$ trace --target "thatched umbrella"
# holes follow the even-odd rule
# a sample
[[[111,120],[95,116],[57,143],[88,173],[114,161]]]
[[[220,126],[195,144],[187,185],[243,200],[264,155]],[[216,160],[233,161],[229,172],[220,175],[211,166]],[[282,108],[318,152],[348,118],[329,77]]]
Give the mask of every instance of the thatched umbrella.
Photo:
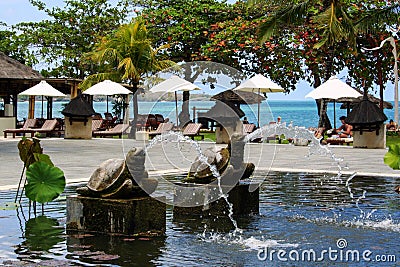
[[[340,108],[343,109],[347,109],[347,114],[351,108],[352,109],[363,100],[363,97],[359,97],[357,98],[341,98],[337,100],[337,102],[341,102],[343,103]],[[378,107],[380,104],[380,99],[370,94],[368,94],[368,100],[377,105]],[[393,109],[393,105],[389,102],[385,101],[383,101],[383,108],[386,109]]]
[[[267,99],[263,96],[259,94],[251,92],[234,90],[227,90],[222,92],[211,97],[211,100],[218,100],[224,102],[229,102],[240,105],[241,104],[257,104]]]

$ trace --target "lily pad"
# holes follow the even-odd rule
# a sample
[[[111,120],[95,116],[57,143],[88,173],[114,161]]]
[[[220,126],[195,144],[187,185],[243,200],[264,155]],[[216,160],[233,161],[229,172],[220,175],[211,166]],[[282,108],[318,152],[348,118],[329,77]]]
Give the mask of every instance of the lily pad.
[[[44,162],[39,161],[31,164],[27,170],[26,174],[28,182],[25,187],[26,195],[31,201],[35,201],[41,203],[45,203],[53,200],[59,196],[64,190],[66,183],[63,171],[57,167],[51,166]]]
[[[0,210],[14,210],[18,209],[20,205],[18,204],[20,203],[9,202],[5,202],[7,203],[1,203],[0,206]]]
[[[389,151],[385,154],[384,159],[384,163],[390,167],[395,170],[399,170],[400,168],[400,145],[396,144],[394,145],[390,145],[389,147]]]

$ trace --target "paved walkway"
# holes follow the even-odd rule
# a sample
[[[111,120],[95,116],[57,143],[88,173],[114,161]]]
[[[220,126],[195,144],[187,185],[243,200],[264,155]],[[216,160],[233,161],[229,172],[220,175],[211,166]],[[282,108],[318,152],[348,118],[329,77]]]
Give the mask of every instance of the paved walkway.
[[[89,140],[69,140],[57,138],[46,138],[41,140],[44,153],[49,155],[57,167],[61,168],[65,173],[68,183],[87,181],[90,176],[100,163],[109,158],[124,158],[125,153],[133,147],[145,147],[143,141],[100,138]],[[332,159],[332,155],[309,154],[308,147],[288,145],[260,144],[253,143],[246,145],[245,151],[246,161],[255,163],[257,170],[264,172],[269,170],[273,171],[290,172],[338,173],[338,164]],[[343,174],[350,174],[356,172],[360,175],[395,177],[400,177],[400,171],[394,171],[382,162],[387,149],[356,149],[344,146],[331,146],[331,150],[335,156],[342,159],[341,165]],[[182,173],[187,172],[191,162],[197,155],[191,144],[179,144],[170,142],[162,145],[158,145],[149,150],[146,167],[150,174]],[[19,180],[23,165],[18,154],[17,144],[20,138],[0,138],[0,190],[16,188]],[[201,142],[201,149],[224,146],[208,142]]]

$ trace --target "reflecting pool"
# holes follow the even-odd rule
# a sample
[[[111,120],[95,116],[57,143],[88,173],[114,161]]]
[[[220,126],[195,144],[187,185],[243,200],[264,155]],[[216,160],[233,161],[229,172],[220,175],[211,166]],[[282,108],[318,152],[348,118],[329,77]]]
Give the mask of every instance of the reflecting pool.
[[[338,263],[347,266],[376,266],[380,260],[382,266],[394,266],[400,259],[399,249],[400,243],[400,196],[393,191],[396,184],[395,178],[373,177],[342,177],[292,173],[269,173],[260,188],[260,214],[237,219],[238,226],[244,231],[239,235],[232,235],[233,224],[226,217],[174,217],[172,207],[167,208],[167,226],[166,235],[162,237],[132,237],[70,233],[65,232],[66,213],[66,195],[75,194],[75,188],[80,185],[70,185],[62,196],[54,202],[45,205],[44,216],[29,216],[27,200],[23,199],[22,208],[15,210],[8,203],[13,203],[15,191],[0,191],[0,261],[3,265],[26,266],[232,266],[331,266]],[[170,181],[181,177],[169,177]]]

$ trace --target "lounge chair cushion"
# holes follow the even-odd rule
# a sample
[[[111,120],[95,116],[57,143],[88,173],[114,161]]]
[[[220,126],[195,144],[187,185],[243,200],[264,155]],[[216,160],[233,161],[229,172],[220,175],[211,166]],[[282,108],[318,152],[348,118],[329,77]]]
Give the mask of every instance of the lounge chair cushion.
[[[201,135],[199,132],[201,128],[202,124],[200,123],[191,123],[187,124],[182,133],[185,136],[190,136],[193,140],[195,136],[200,136],[202,140],[204,139],[204,135]]]
[[[123,133],[125,133],[129,127],[129,124],[118,124],[114,126],[114,127],[104,131],[93,131],[92,134],[93,137],[99,136],[100,137],[120,136],[118,137],[121,138]]]

